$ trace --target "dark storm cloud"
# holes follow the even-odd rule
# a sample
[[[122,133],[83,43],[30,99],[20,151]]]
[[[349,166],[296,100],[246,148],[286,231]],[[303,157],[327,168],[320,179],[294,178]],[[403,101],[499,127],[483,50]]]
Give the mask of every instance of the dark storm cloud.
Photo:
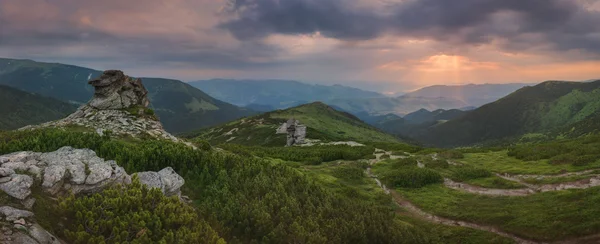
[[[577,1],[568,0],[410,0],[388,4],[384,10],[349,8],[347,0],[232,0],[229,10],[235,17],[219,25],[241,40],[266,37],[271,34],[308,34],[317,32],[330,37],[348,40],[369,40],[385,34],[450,41],[468,44],[486,43],[496,38],[509,40],[525,34],[536,33],[544,35],[545,41],[555,44],[558,49],[588,49],[600,53],[600,49],[595,43],[600,43],[600,13],[587,9]],[[516,28],[509,29],[503,28],[502,19],[494,20],[495,15],[510,12],[518,21]],[[515,21],[509,18],[505,21]]]
[[[107,0],[105,6],[99,2],[64,0],[45,1],[48,7],[53,7],[46,12],[44,9],[38,8],[27,14],[19,13],[29,5],[45,2],[38,0],[20,0],[15,2],[0,0],[0,54],[5,53],[9,55],[17,54],[22,58],[40,58],[74,62],[82,61],[91,62],[96,61],[104,63],[110,60],[120,67],[163,64],[184,65],[190,68],[230,68],[242,70],[257,67],[281,65],[281,62],[276,62],[272,59],[279,53],[279,49],[260,42],[244,42],[238,46],[233,45],[225,46],[218,42],[204,40],[193,34],[198,30],[190,30],[191,34],[154,33],[150,31],[141,31],[125,23],[117,28],[102,28],[106,17],[126,14],[136,9],[133,1],[124,3],[117,0]],[[153,16],[155,10],[160,8],[161,0],[150,1],[159,6],[142,13],[146,16]],[[78,16],[79,10],[96,10]],[[88,19],[86,24],[84,17],[96,18],[97,24]],[[139,13],[130,18],[141,20]],[[120,8],[110,7],[117,4]],[[8,7],[13,7],[11,13]],[[148,5],[149,1],[143,2]]]

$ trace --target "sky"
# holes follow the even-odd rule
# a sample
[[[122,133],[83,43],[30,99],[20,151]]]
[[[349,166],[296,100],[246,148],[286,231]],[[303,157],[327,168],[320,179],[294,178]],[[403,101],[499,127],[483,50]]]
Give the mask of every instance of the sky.
[[[219,0],[0,0],[0,57],[66,63],[98,69],[120,69],[133,76],[166,77],[189,81],[216,78],[257,79],[282,79],[324,84],[340,84],[387,93],[403,91],[436,84],[540,82],[547,80],[586,80],[600,78],[600,0]]]

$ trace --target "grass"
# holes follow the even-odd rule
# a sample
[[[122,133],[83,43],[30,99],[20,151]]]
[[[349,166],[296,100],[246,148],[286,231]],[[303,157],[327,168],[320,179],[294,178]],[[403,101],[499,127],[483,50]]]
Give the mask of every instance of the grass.
[[[506,151],[495,151],[497,152],[477,153],[468,153],[464,154],[464,158],[458,161],[462,162],[462,163],[487,169],[493,172],[515,174],[540,174],[549,175],[558,174],[566,172],[575,172],[589,169],[600,168],[600,160],[588,164],[583,166],[575,166],[570,164],[554,165],[550,164],[548,160],[525,161],[508,156]]]
[[[594,234],[600,232],[600,219],[596,217],[600,215],[600,187],[583,190],[571,190],[541,193],[523,197],[494,197],[471,194],[449,189],[441,185],[432,185],[417,189],[397,189],[402,195],[425,211],[448,218],[496,226],[503,230],[523,237],[545,241],[560,240]]]
[[[507,180],[494,175],[494,176],[487,177],[483,178],[472,179],[464,181],[464,183],[487,188],[500,189],[516,189],[525,188],[525,186],[516,182]]]
[[[522,180],[527,183],[539,185],[548,184],[555,184],[568,182],[572,182],[585,179],[588,179],[597,174],[600,173],[599,170],[594,170],[593,172],[586,174],[572,176],[562,177],[547,177],[538,179],[536,178],[529,178]]]
[[[401,209],[397,211],[399,214],[398,220],[417,228],[426,230],[434,235],[429,236],[430,243],[451,244],[479,244],[483,243],[496,244],[505,244],[516,243],[511,239],[500,236],[486,231],[482,231],[458,226],[450,226],[432,223],[410,217],[403,213]]]
[[[396,138],[378,130],[366,124],[350,115],[335,110],[327,105],[320,103],[312,103],[285,110],[277,111],[270,113],[270,118],[277,119],[286,119],[293,118],[298,119],[301,123],[322,133],[333,139],[346,140],[354,140],[366,142],[370,141],[385,142],[399,142]]]
[[[363,175],[363,177],[358,177],[353,173],[340,173],[351,168],[363,170],[365,163],[338,161],[322,164],[317,166],[305,166],[301,167],[301,171],[335,192],[359,200],[371,201],[376,206],[394,206],[397,214],[396,220],[400,223],[398,225],[410,229],[404,233],[411,233],[416,236],[404,236],[405,240],[413,239],[418,240],[426,239],[429,243],[471,243],[475,244],[482,243],[496,243],[501,244],[515,243],[510,239],[489,232],[476,230],[468,228],[456,226],[449,226],[432,223],[412,217],[403,209],[393,204],[391,198],[383,193],[383,190],[377,186],[373,180]],[[395,160],[388,160],[381,164],[380,170],[387,168],[392,167]],[[405,167],[412,167],[410,164]]]

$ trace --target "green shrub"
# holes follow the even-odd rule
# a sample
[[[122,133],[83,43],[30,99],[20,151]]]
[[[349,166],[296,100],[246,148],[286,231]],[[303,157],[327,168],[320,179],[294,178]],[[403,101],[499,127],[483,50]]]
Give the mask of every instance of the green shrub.
[[[450,159],[460,159],[464,158],[464,157],[463,153],[457,150],[446,150],[448,151],[443,151],[439,153],[439,156],[443,158]]]
[[[166,198],[158,188],[150,189],[140,183],[138,177],[134,176],[132,184],[126,187],[116,186],[89,196],[76,197],[72,195],[59,200],[59,209],[68,220],[65,224],[64,237],[70,243],[189,243],[226,243],[207,223],[199,218],[194,208],[182,202],[176,197]]]
[[[473,179],[484,178],[492,176],[491,172],[485,169],[478,168],[469,166],[462,166],[460,167],[453,167],[450,179],[451,178],[456,181],[461,182]]]
[[[427,185],[434,184],[442,183],[443,179],[441,175],[437,172],[433,170],[414,167],[416,168],[407,168],[395,170],[391,172],[386,172],[382,179],[382,180],[386,185],[394,187],[415,188],[419,188]]]
[[[107,138],[93,133],[72,132],[56,129],[7,132],[0,133],[0,155],[17,151],[35,151],[44,152],[53,151],[64,146],[93,149],[101,158],[115,161],[129,172],[156,171],[169,166],[185,178],[186,183],[181,190],[193,200],[193,204],[197,208],[199,221],[203,219],[225,240],[232,243],[286,243],[294,240],[299,243],[381,243],[416,242],[403,239],[416,230],[403,228],[395,220],[396,216],[391,206],[373,206],[372,202],[337,194],[306,174],[284,164],[277,164],[252,156],[254,152],[244,148],[236,148],[249,155],[239,155],[231,153],[223,153],[218,150],[195,150],[185,145],[168,141]],[[346,149],[342,151],[354,151],[355,155],[366,153],[367,147]],[[53,230],[52,222],[46,221],[44,227]],[[66,228],[74,232],[79,232],[79,226]],[[309,148],[299,150],[309,155]],[[288,152],[297,152],[296,148],[290,148]],[[333,154],[336,158],[346,154]]]
[[[340,166],[335,168],[331,174],[337,178],[343,179],[351,181],[357,181],[362,180],[365,176],[364,168],[363,170],[360,166],[348,165],[343,165],[345,166]]]
[[[393,169],[398,169],[408,167],[416,167],[417,165],[417,160],[413,158],[406,158],[402,159],[396,159],[389,163],[392,165],[390,167]]]
[[[429,162],[427,162],[426,167],[430,168],[434,168],[443,169],[449,168],[449,165],[446,160],[439,159],[437,160],[433,160]]]

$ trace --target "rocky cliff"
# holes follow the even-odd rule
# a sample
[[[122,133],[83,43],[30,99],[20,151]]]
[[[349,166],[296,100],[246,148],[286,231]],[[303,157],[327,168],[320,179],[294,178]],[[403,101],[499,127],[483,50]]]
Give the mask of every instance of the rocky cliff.
[[[51,122],[36,126],[29,126],[21,129],[26,129],[46,127],[57,127],[80,126],[92,129],[101,135],[108,132],[121,135],[127,135],[136,137],[147,136],[162,139],[166,139],[174,141],[179,140],[164,130],[162,125],[155,115],[152,109],[148,108],[149,102],[147,96],[148,92],[144,87],[141,79],[135,79],[126,75],[122,71],[116,70],[107,70],[100,77],[93,79],[88,82],[95,90],[93,98],[86,104],[80,107],[76,112],[61,120]]]
[[[300,125],[300,121],[293,118],[289,118],[287,122],[283,123],[276,131],[276,134],[287,134],[286,146],[290,146],[297,145],[305,143],[306,133],[306,126],[301,124]]]
[[[131,176],[114,161],[107,161],[97,156],[94,151],[87,149],[76,149],[69,147],[63,147],[56,151],[47,153],[23,151],[0,156],[0,189],[24,208],[31,209],[37,200],[32,195],[32,189],[39,189],[50,198],[69,193],[78,194],[86,194],[98,192],[116,184],[131,184]],[[0,243],[61,243],[57,238],[53,236],[36,223],[34,213],[26,210],[22,210],[11,206],[0,206],[0,216],[5,216],[0,221]],[[171,168],[169,167],[157,172],[141,172],[137,173],[141,183],[153,188],[159,188],[166,196],[181,195],[180,189],[184,184],[184,179]]]

